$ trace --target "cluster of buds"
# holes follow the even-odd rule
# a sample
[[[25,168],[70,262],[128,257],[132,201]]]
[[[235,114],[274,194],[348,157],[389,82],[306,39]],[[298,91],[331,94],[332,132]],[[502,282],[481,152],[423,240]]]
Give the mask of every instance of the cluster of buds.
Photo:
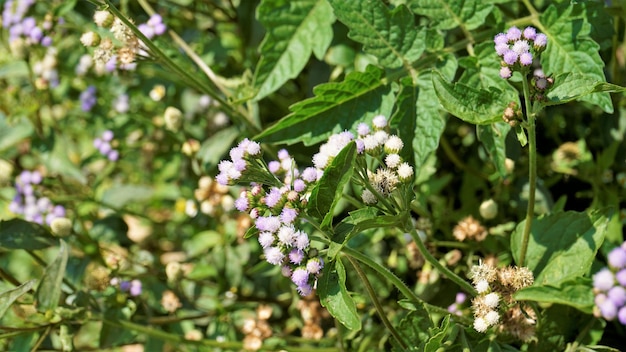
[[[464,218],[460,221],[457,224],[453,229],[453,235],[457,240],[462,241],[466,239],[474,240],[479,242],[484,240],[487,236],[488,232],[483,225],[471,215]]]
[[[320,305],[319,300],[313,299],[313,297],[309,296],[297,302],[297,308],[300,312],[304,323],[301,329],[301,334],[303,338],[308,339],[319,340],[324,336],[324,331],[321,325],[323,318],[328,316],[328,311],[326,310]]]
[[[535,27],[526,27],[523,31],[518,28],[513,26],[504,33],[497,34],[494,38],[495,49],[498,55],[502,58],[500,74],[502,78],[507,79],[511,77],[513,70],[530,67],[533,62],[533,58],[545,49],[547,42],[547,36],[541,33],[537,33]]]
[[[264,340],[272,336],[272,331],[268,321],[272,314],[272,307],[265,305],[260,305],[257,309],[255,318],[249,318],[245,319],[242,331],[245,335],[243,342],[244,349],[254,351],[261,349]]]
[[[60,205],[54,205],[49,198],[40,196],[39,188],[43,178],[39,171],[32,171],[24,170],[17,177],[15,183],[16,194],[9,206],[9,210],[16,214],[23,215],[25,220],[37,223],[50,225],[55,219],[64,217],[66,212],[64,207]]]
[[[531,98],[534,100],[543,101],[546,99],[544,95],[546,91],[550,89],[554,83],[554,78],[545,75],[542,69],[539,68],[533,71],[533,76],[530,87],[531,89]]]
[[[414,172],[413,167],[403,160],[400,153],[404,145],[401,139],[396,135],[390,134],[388,121],[384,116],[378,115],[373,118],[372,123],[372,128],[363,122],[357,126],[357,136],[355,140],[358,154],[362,156],[368,155],[379,160],[381,166],[374,173],[366,169],[366,173],[360,176],[367,181],[371,187],[365,187],[361,195],[363,202],[368,205],[372,205],[377,204],[379,200],[389,197],[397,188],[400,184],[409,184],[412,179]]]
[[[129,295],[135,297],[141,295],[142,291],[142,282],[136,279],[130,280],[122,280],[116,277],[111,279],[110,284],[113,286],[119,287],[120,291],[129,293]]]
[[[93,144],[96,149],[104,156],[108,158],[111,162],[117,161],[119,157],[119,152],[113,148],[112,144],[113,144],[114,133],[110,130],[106,130],[99,138],[94,139]]]
[[[53,88],[59,86],[59,74],[57,68],[57,49],[53,47],[48,47],[44,56],[40,61],[38,61],[33,64],[33,73],[37,76],[35,84],[38,89],[46,89],[50,87]]]
[[[308,196],[312,188],[322,174],[314,168],[310,167],[300,172],[297,168],[295,161],[285,149],[278,152],[278,159],[265,164],[261,157],[261,147],[258,143],[245,139],[230,151],[231,160],[222,160],[218,166],[220,172],[216,177],[217,182],[223,185],[231,185],[237,182],[250,182],[250,188],[242,192],[235,202],[235,207],[240,211],[249,213],[255,224],[252,230],[258,232],[258,240],[264,251],[265,258],[270,264],[281,266],[283,274],[289,277],[297,287],[297,291],[303,296],[310,294],[315,286],[317,278],[323,266],[322,258],[309,257],[310,241],[307,233],[297,228],[300,216],[306,207]]]
[[[223,213],[231,211],[234,207],[234,199],[228,192],[228,187],[217,182],[210,177],[204,176],[199,179],[198,186],[194,191],[194,198],[200,205],[199,209],[201,213],[208,215],[212,217],[216,217]],[[196,203],[192,200],[187,203],[187,215],[194,216],[197,214],[197,209],[194,209]]]
[[[92,31],[84,33],[80,39],[81,43],[85,46],[94,48],[93,59],[97,73],[112,72],[117,69],[128,70],[133,70],[136,66],[135,60],[137,56],[145,55],[145,46],[122,20],[113,16],[110,12],[103,10],[94,12],[94,21],[97,26],[109,29],[112,36],[119,45],[116,45],[111,38],[107,37],[101,38],[99,34]],[[139,25],[139,29],[147,38],[152,38],[156,35],[162,35],[165,31],[167,27],[163,24],[161,16],[157,15],[153,15],[147,23]]]
[[[467,300],[467,298],[468,298],[466,294],[462,292],[458,292],[455,297],[455,302],[448,306],[447,310],[452,314],[459,316],[463,316],[463,306]]]
[[[12,47],[19,46],[30,46],[36,44],[46,47],[50,47],[53,42],[51,35],[53,27],[52,15],[46,15],[44,19],[41,23],[37,23],[37,21],[34,17],[26,16],[31,6],[35,4],[35,0],[7,0],[4,4],[2,15],[2,27],[9,29],[9,41]]]
[[[485,263],[481,263],[472,267],[470,273],[474,286],[478,294],[472,301],[472,309],[474,313],[474,329],[482,333],[493,327],[497,327],[499,332],[508,334],[519,340],[528,341],[534,337],[535,333],[534,311],[523,311],[521,305],[513,299],[513,294],[520,289],[532,285],[534,277],[531,271],[525,267],[507,267],[497,268]]]
[[[593,283],[595,299],[594,315],[605,319],[611,321],[617,318],[622,325],[626,325],[626,241],[621,246],[613,249],[608,255],[608,267],[603,268],[593,276]]]
[[[502,116],[503,121],[507,123],[512,127],[516,127],[523,118],[522,112],[521,110],[516,102],[512,101],[508,105],[505,109]]]

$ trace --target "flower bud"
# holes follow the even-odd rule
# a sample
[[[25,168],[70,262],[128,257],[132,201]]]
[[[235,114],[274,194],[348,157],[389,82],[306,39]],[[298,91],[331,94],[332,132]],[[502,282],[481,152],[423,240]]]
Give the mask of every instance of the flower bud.
[[[492,199],[488,199],[488,200],[482,202],[479,208],[480,215],[485,219],[487,220],[492,219],[496,217],[498,212],[498,206],[496,202]]]
[[[80,38],[81,43],[86,47],[95,47],[99,45],[100,43],[100,36],[96,33],[92,31],[83,34]]]
[[[107,28],[111,26],[114,20],[114,16],[109,12],[107,11],[96,11],[93,18],[96,25],[100,27],[104,27]]]
[[[11,179],[11,175],[13,171],[13,165],[7,161],[2,159],[0,159],[0,184],[8,183]]]
[[[68,236],[71,232],[72,228],[72,223],[70,219],[64,217],[54,218],[50,224],[52,234],[58,237],[64,237]]]
[[[170,106],[166,108],[164,113],[164,117],[166,128],[170,130],[175,132],[181,127],[182,123],[182,118],[183,116],[181,111],[174,107]]]

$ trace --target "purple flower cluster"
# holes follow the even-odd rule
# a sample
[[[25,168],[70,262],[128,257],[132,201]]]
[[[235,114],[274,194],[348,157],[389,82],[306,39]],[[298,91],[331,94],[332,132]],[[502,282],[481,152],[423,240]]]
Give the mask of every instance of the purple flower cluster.
[[[244,172],[251,166],[259,166],[257,162],[261,154],[260,144],[246,138],[239,143],[237,147],[231,149],[230,154],[231,160],[223,160],[219,163],[218,168],[220,172],[216,177],[216,179],[220,184],[225,185],[233,184],[239,180]]]
[[[37,223],[50,225],[54,219],[65,216],[65,208],[60,205],[54,205],[48,197],[39,197],[37,190],[43,179],[41,173],[37,171],[30,171],[26,170],[21,172],[16,179],[15,186],[17,193],[13,199],[9,206],[9,210],[14,213],[23,216],[25,220]]]
[[[133,297],[139,296],[142,292],[142,284],[140,280],[134,279],[130,281],[126,280],[121,280],[118,278],[111,278],[110,284],[114,286],[119,286],[120,290],[124,292],[128,292]]]
[[[21,38],[25,39],[26,44],[40,44],[47,47],[52,45],[52,38],[44,32],[52,29],[52,22],[49,20],[44,21],[41,25],[37,25],[35,18],[31,17],[25,17],[29,9],[35,2],[34,0],[7,0],[4,4],[2,16],[2,26],[9,29],[9,40],[13,41]]]
[[[595,297],[595,302],[594,315],[598,316],[610,321],[616,318],[622,325],[626,325],[626,241],[621,246],[613,249],[608,255],[608,266],[597,272],[593,277],[593,282]]]
[[[512,74],[512,69],[519,67],[529,67],[533,62],[533,54],[537,55],[545,49],[547,42],[547,36],[541,33],[537,33],[535,27],[526,27],[523,31],[514,26],[508,29],[506,33],[499,33],[494,37],[495,51],[502,59],[502,67],[500,71],[500,76],[506,79],[510,78]]]
[[[114,132],[107,130],[103,132],[101,137],[94,139],[93,144],[96,149],[103,155],[107,157],[111,161],[117,161],[119,157],[119,152],[112,147],[111,143],[114,137]]]
[[[450,313],[455,315],[460,316],[464,313],[462,313],[462,308],[463,304],[467,301],[467,296],[466,294],[462,292],[458,292],[455,298],[455,302],[450,305],[447,309]]]
[[[321,175],[320,171],[310,167],[300,172],[293,159],[285,149],[278,152],[278,159],[266,164],[259,160],[261,149],[258,143],[246,139],[230,151],[231,160],[224,160],[219,165],[220,174],[215,178],[222,185],[232,184],[243,179],[254,179],[248,190],[242,192],[240,196],[235,202],[235,207],[242,212],[248,212],[255,222],[255,227],[258,232],[258,241],[263,249],[265,258],[271,264],[281,266],[283,275],[288,276],[297,287],[297,291],[303,296],[310,294],[323,267],[323,259],[309,256],[310,242],[308,234],[297,227],[300,217],[306,206],[309,192]]]
[[[79,97],[81,104],[81,109],[86,112],[89,112],[95,105],[97,101],[96,91],[96,87],[91,85],[91,86],[86,87],[88,88],[82,92],[81,93]]]
[[[151,39],[157,36],[164,34],[167,28],[163,22],[161,16],[157,14],[153,14],[150,18],[146,23],[138,25],[138,29],[149,39]]]

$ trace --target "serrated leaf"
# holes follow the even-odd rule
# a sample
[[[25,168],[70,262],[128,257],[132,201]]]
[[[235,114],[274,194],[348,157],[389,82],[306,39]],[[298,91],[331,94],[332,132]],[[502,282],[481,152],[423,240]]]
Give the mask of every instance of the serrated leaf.
[[[487,89],[491,87],[495,87],[506,93],[507,91],[507,96],[517,102],[519,101],[518,92],[507,80],[501,78],[500,73],[501,64],[499,58],[494,49],[492,40],[479,44],[474,47],[474,56],[466,57],[460,60],[459,64],[465,69],[458,81],[472,87],[477,88]]]
[[[259,100],[278,89],[288,80],[296,77],[307,64],[312,51],[318,59],[322,59],[333,37],[332,25],[335,20],[332,9],[326,0],[264,0],[257,9],[257,18],[267,31],[266,37],[261,44],[260,52],[261,56],[256,68],[254,86],[257,91],[254,99]]]
[[[544,28],[544,32],[548,38],[548,43],[545,52],[541,54],[541,61],[544,71],[548,74],[558,75],[567,72],[583,75],[593,82],[607,82],[603,71],[604,63],[599,54],[599,46],[590,36],[591,26],[585,18],[584,12],[578,14],[575,10],[579,10],[582,5],[571,4],[567,7],[558,8],[554,5],[549,6],[540,18]],[[609,93],[602,92],[581,96],[578,100],[589,102],[598,106],[608,113],[613,113],[613,107]]]
[[[378,58],[381,65],[390,68],[396,68],[402,66],[409,66],[411,62],[417,60],[425,49],[425,31],[415,26],[414,15],[404,6],[399,6],[391,11],[379,0],[360,0],[356,1],[334,0],[329,0],[338,19],[350,29],[348,36],[352,39],[363,44],[364,50]]]
[[[514,296],[515,300],[522,301],[533,301],[543,303],[551,303],[567,305],[575,308],[587,314],[592,314],[594,305],[594,296],[593,292],[590,288],[592,285],[589,279],[579,277],[574,280],[563,282],[559,286],[549,285],[535,285],[527,287],[515,292]]]
[[[507,102],[512,100],[509,92],[504,92],[497,88],[493,87],[486,89],[478,89],[459,82],[453,83],[448,82],[438,71],[434,71],[433,76],[433,84],[439,101],[448,112],[467,122],[475,124],[488,124],[500,121]]]
[[[525,266],[532,270],[535,276],[535,285],[558,285],[562,282],[573,279],[587,273],[604,238],[608,223],[607,210],[593,212],[589,214],[571,211],[544,215],[533,220],[531,230],[525,262]],[[511,236],[511,250],[515,261],[519,263],[523,230],[526,222],[522,221],[517,227]]]
[[[356,128],[356,125],[367,117],[372,117],[377,114],[386,114],[390,104],[386,100],[392,88],[383,81],[384,71],[370,64],[364,72],[351,72],[343,82],[322,84],[314,88],[315,97],[303,101],[291,106],[292,113],[288,115],[254,138],[263,142],[282,143],[291,143],[302,142],[306,145],[310,145],[320,142],[333,133]]]
[[[412,11],[418,14],[428,17],[435,23],[434,26],[439,29],[452,29],[461,26],[468,30],[474,29],[483,24],[487,15],[492,11],[493,5],[490,1],[478,0],[456,0],[452,1],[446,0],[413,0],[408,3]]]
[[[416,302],[412,304],[414,308],[403,318],[397,328],[398,332],[403,338],[403,340],[411,343],[409,351],[422,351],[426,343],[430,337],[429,329],[433,328],[434,326],[428,312],[421,303]],[[393,347],[392,351],[403,351],[393,339],[392,342]]]
[[[337,319],[340,323],[350,330],[357,331],[361,329],[361,321],[356,309],[356,306],[354,301],[347,291],[345,284],[346,278],[345,269],[340,259],[330,263],[324,267],[322,275],[318,280],[318,284],[317,291],[319,295],[321,305],[325,307],[331,315]]]
[[[437,149],[441,135],[444,130],[446,121],[443,115],[441,105],[438,100],[432,81],[432,71],[420,73],[417,84],[419,88],[418,97],[416,104],[417,115],[415,129],[415,137],[412,142],[415,155],[415,171],[420,170],[430,155]],[[448,80],[453,78],[457,68],[457,61],[453,55],[442,55],[441,59],[437,64],[437,68]]]
[[[48,230],[39,224],[30,222],[20,219],[12,219],[4,221],[0,221],[0,247],[11,249],[17,249],[34,250],[47,248],[56,244]]]
[[[563,104],[571,101],[580,99],[590,94],[600,92],[622,92],[626,91],[626,88],[617,85],[604,82],[600,82],[596,81],[587,75],[576,73],[566,72],[566,73],[558,75],[554,78],[554,85],[546,95],[548,100],[544,105],[554,105]]]
[[[324,173],[311,192],[307,207],[308,214],[321,220],[321,224],[322,228],[327,228],[332,225],[333,212],[337,203],[341,198],[345,184],[350,181],[354,168],[354,161],[356,157],[356,144],[352,141],[340,151],[333,159],[330,164],[324,171]]]
[[[390,124],[396,131],[401,140],[406,142],[400,153],[402,159],[415,166],[415,158],[413,144],[407,141],[415,141],[415,136],[416,122],[418,118],[416,103],[418,99],[418,86],[414,85],[411,77],[406,77],[400,80],[400,88],[396,96],[395,112],[391,115]]]
[[[505,144],[506,137],[511,128],[510,124],[503,122],[499,122],[489,125],[477,125],[477,136],[484,146],[488,153],[490,158],[499,174],[501,178],[505,178],[507,174],[505,163],[506,157],[506,142]]]
[[[6,312],[15,301],[20,297],[32,289],[36,285],[36,280],[33,279],[25,282],[19,286],[12,289],[7,290],[0,293],[0,317],[3,317]]]
[[[65,241],[61,240],[57,256],[52,263],[50,263],[44,272],[36,291],[36,301],[37,309],[41,312],[45,312],[49,310],[53,310],[58,306],[61,295],[61,288],[69,256],[69,250]]]

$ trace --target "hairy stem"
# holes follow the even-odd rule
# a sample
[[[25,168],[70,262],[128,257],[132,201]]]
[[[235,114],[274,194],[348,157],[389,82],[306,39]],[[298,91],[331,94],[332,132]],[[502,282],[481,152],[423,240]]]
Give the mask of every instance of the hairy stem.
[[[361,280],[364,285],[381,320],[385,326],[391,334],[396,340],[404,350],[408,347],[402,337],[397,330],[396,330],[388,319],[380,302],[377,297],[377,295],[370,283],[369,280],[357,261],[353,258],[349,256],[346,256],[354,268],[357,274]]]
[[[532,111],[532,107],[530,101],[530,89],[526,75],[523,71],[524,76],[522,80],[525,109],[525,119],[527,123],[529,155],[529,189],[527,210],[524,229],[522,237],[522,241],[519,259],[519,266],[524,266],[534,213],[537,169],[536,162],[537,157],[536,146],[536,138],[535,115]]]

